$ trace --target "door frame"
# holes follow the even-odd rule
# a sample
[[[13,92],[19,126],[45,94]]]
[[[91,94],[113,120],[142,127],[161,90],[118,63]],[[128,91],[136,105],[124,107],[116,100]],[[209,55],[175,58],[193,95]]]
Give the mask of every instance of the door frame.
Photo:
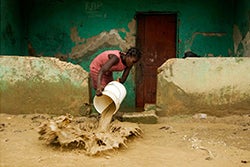
[[[142,12],[136,12],[135,18],[136,22],[136,34],[137,34],[138,30],[138,21],[136,19],[138,15],[175,15],[176,19],[176,28],[175,33],[176,31],[175,50],[175,58],[177,58],[179,54],[179,23],[179,13],[177,12],[164,12],[154,11],[146,12],[140,11]],[[135,72],[135,103],[135,107],[137,111],[142,111],[144,110],[144,105],[143,107],[138,107],[137,104],[137,89],[138,79],[137,72]],[[138,40],[137,35],[136,36],[136,47],[140,49],[140,46],[138,46]],[[136,65],[135,70],[137,71],[139,67],[139,65]],[[147,103],[143,104],[145,105]],[[156,96],[157,98],[157,95]]]

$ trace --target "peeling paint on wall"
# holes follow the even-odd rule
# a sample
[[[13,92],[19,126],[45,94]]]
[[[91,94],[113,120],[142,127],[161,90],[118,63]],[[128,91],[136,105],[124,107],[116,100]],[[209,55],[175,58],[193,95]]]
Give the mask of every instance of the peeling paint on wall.
[[[191,47],[193,43],[193,42],[195,39],[197,35],[201,35],[205,37],[213,37],[211,36],[221,37],[227,34],[225,33],[211,32],[194,32],[192,35],[191,39],[186,41],[187,44]]]
[[[238,47],[242,39],[242,36],[238,26],[236,25],[234,25],[233,28],[233,34],[234,48],[234,54],[237,55],[239,54],[237,53],[238,51]]]
[[[71,30],[70,36],[71,40],[77,44],[83,42],[85,42],[85,39],[80,37],[79,37],[77,29],[77,27],[72,27]]]
[[[250,32],[249,30],[245,36],[244,38],[238,26],[236,25],[234,25],[233,29],[233,33],[234,49],[234,53],[237,57],[238,56],[250,57]]]
[[[189,51],[193,49],[190,48],[192,47],[194,42],[197,37],[198,36],[200,35],[204,37],[222,37],[226,35],[226,33],[224,32],[194,32],[189,40],[186,41],[185,51]],[[211,53],[207,53],[207,55],[214,57],[214,54]]]
[[[245,37],[242,41],[242,43],[244,51],[243,56],[248,57],[250,57],[250,32],[249,30]]]
[[[135,30],[136,32],[135,26],[136,22],[134,19],[128,24],[129,32],[124,29],[112,29],[109,31],[104,31],[97,35],[87,39],[86,40],[78,36],[77,30],[74,26],[71,30],[71,37],[72,41],[76,43],[76,46],[73,47],[69,57],[73,59],[80,59],[86,55],[90,55],[94,53],[99,49],[105,47],[117,46],[121,48],[123,50],[127,49],[133,46],[135,46]],[[122,32],[126,34],[125,39],[124,39],[120,36],[119,32]],[[80,42],[85,42],[81,45]]]

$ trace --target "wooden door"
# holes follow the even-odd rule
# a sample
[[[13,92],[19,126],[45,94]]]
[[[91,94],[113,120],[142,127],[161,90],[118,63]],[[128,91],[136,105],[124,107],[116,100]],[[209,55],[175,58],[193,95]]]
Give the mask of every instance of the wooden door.
[[[136,107],[140,108],[144,106],[145,103],[156,103],[157,68],[163,64],[167,59],[176,57],[176,21],[177,19],[176,14],[147,14],[137,14],[136,18],[137,22],[137,31],[136,44],[138,48],[142,51],[142,59],[137,63],[136,68]]]

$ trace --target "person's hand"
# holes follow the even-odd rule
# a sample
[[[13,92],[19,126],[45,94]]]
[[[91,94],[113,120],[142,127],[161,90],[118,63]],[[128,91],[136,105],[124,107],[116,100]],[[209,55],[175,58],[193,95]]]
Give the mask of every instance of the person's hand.
[[[102,94],[103,88],[98,88],[96,91],[96,96],[102,96]]]
[[[100,90],[96,90],[96,96],[102,96],[102,91]]]
[[[117,80],[115,81],[120,82],[121,78],[117,78]]]

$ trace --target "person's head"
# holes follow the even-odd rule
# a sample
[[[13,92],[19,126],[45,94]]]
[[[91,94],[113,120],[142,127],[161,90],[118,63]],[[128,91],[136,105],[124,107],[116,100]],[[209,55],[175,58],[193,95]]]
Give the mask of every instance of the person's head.
[[[131,48],[127,51],[127,52],[125,56],[125,62],[128,67],[131,67],[132,66],[139,61],[141,57],[141,53],[140,50],[136,49],[138,48],[133,47]]]

